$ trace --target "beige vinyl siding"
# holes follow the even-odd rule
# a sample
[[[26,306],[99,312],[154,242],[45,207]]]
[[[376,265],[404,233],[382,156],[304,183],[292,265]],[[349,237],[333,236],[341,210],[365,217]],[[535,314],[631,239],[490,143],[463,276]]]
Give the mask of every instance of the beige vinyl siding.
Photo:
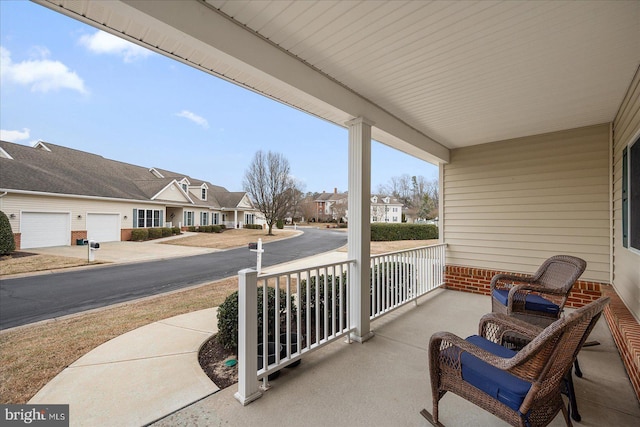
[[[165,189],[160,193],[158,195],[155,199],[160,200],[177,201],[175,202],[187,203],[188,201],[184,195],[175,185],[171,185]]]
[[[615,119],[613,126],[613,214],[614,237],[613,248],[614,261],[613,284],[617,292],[626,305],[640,322],[640,253],[632,249],[623,247],[622,234],[622,150],[640,136],[640,68],[632,82]]]
[[[443,200],[444,240],[448,245],[447,264],[518,272],[532,272],[547,258],[556,254],[572,254],[583,258],[589,263],[583,279],[609,283],[610,250],[609,167],[608,163],[610,125],[599,125],[452,150],[450,163],[444,166]]]

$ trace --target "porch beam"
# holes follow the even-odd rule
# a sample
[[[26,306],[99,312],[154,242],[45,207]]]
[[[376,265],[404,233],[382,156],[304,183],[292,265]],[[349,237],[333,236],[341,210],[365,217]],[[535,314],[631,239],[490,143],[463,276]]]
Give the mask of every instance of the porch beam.
[[[371,166],[371,128],[373,123],[361,117],[346,123],[349,131],[348,164],[348,204],[349,208],[348,217],[348,257],[355,260],[355,266],[351,269],[348,281],[350,290],[350,325],[355,328],[351,335],[352,340],[363,342],[371,338],[373,334],[370,330],[370,306],[369,302],[370,270],[370,240],[371,236],[370,225]]]

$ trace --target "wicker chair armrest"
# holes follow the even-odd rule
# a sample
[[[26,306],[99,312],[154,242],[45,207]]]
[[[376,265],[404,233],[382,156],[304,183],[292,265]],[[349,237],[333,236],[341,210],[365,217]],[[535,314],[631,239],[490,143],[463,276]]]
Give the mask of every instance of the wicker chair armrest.
[[[479,324],[479,335],[494,342],[502,345],[503,338],[506,333],[515,333],[532,340],[542,332],[543,328],[537,326],[508,315],[500,313],[488,313],[481,318]]]
[[[514,292],[531,291],[538,292],[542,294],[546,294],[563,296],[567,293],[561,289],[555,289],[546,287],[534,282],[530,282],[532,283],[528,283],[518,284],[513,286],[510,292]]]
[[[497,356],[461,338],[454,334],[447,332],[436,332],[431,337],[429,346],[430,352],[432,358],[437,355],[443,350],[451,348],[457,350],[448,352],[448,358],[452,358],[456,365],[461,366],[460,358],[462,353],[466,352],[491,365],[501,370],[509,371],[514,366],[513,362],[515,358],[505,358]]]
[[[505,282],[509,281],[511,282],[528,283],[532,283],[534,277],[530,276],[520,276],[508,274],[504,274],[500,273],[502,274],[497,274],[493,276],[490,284],[491,292],[496,288],[501,289],[506,289],[512,286],[506,286],[501,282]]]

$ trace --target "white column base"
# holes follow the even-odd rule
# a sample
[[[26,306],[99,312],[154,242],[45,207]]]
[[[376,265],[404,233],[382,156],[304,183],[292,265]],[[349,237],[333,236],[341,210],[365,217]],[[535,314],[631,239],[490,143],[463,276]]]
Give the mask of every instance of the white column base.
[[[263,393],[260,391],[258,391],[246,397],[242,396],[239,392],[234,393],[234,398],[240,402],[243,406],[245,406],[261,397],[262,397]]]
[[[350,333],[350,339],[351,341],[355,341],[359,343],[363,343],[374,337],[375,333],[371,331],[369,332],[363,336],[359,336],[354,333]]]

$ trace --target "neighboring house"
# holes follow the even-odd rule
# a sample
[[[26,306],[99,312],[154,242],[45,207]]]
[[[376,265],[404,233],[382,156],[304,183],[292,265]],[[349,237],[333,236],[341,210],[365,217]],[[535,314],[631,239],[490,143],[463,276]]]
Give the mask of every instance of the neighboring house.
[[[338,193],[337,188],[334,188],[334,193],[329,193],[323,192],[314,200],[315,204],[315,216],[317,221],[321,221],[346,219],[347,205],[347,201],[348,195],[345,193]]]
[[[316,207],[316,214],[319,221],[333,220],[338,221],[342,220],[346,221],[348,217],[348,193],[338,193],[335,188],[333,193],[328,193],[324,192],[317,197],[315,201]],[[403,205],[395,198],[389,196],[379,195],[372,195],[370,207],[370,223],[378,222],[397,223],[402,223]]]
[[[403,205],[395,198],[389,196],[377,195],[373,195],[371,198],[371,208],[370,223],[402,223],[402,213]]]
[[[247,194],[243,192],[229,192],[225,188],[181,174],[157,168],[147,168],[107,159],[101,156],[41,141],[32,147],[0,141],[0,208],[9,218],[18,249],[76,244],[78,239],[92,239],[100,242],[129,240],[134,228],[181,227],[222,224],[229,228],[241,227],[245,224],[259,223],[258,214]]]

